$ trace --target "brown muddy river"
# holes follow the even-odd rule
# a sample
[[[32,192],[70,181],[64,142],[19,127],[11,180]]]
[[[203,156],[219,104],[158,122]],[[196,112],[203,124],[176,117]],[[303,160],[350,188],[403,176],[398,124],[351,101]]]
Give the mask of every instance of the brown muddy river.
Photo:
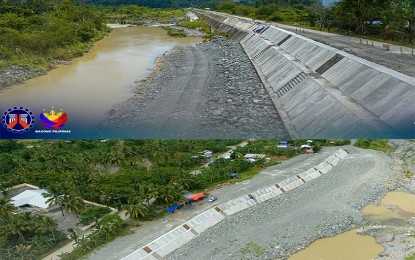
[[[201,41],[201,38],[192,37],[180,38],[169,37],[163,29],[155,27],[129,27],[114,29],[109,36],[96,43],[89,53],[76,59],[69,65],[62,65],[43,76],[29,80],[23,84],[14,86],[0,91],[0,98],[1,110],[6,111],[9,107],[20,106],[28,108],[36,114],[42,112],[43,108],[50,112],[52,106],[58,109],[63,109],[68,115],[68,126],[81,125],[86,128],[92,128],[105,118],[112,106],[121,102],[132,96],[133,86],[146,77],[154,66],[156,57],[177,46],[194,44]]]

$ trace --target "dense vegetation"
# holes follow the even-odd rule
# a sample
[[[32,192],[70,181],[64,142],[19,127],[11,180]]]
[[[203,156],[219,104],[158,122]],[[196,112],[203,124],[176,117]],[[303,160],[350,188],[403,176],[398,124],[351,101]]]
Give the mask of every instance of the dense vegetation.
[[[58,225],[53,218],[46,216],[35,215],[29,212],[14,214],[11,213],[14,208],[9,199],[4,198],[0,198],[0,259],[33,259],[38,257],[45,253],[49,248],[66,239],[65,233],[56,230]]]
[[[384,39],[404,42],[409,43],[413,43],[415,31],[415,1],[409,0],[339,0],[336,5],[327,7],[323,6],[320,1],[314,0],[258,0],[255,4],[245,5],[231,2],[213,3],[211,8],[221,11],[253,18],[292,24],[295,23],[318,28],[335,28],[341,31],[361,35],[369,35]]]
[[[144,24],[143,20],[149,20],[164,23],[180,22],[185,19],[185,11],[180,9],[152,9],[140,6],[119,6],[106,8],[80,4],[83,1],[61,0],[40,0],[12,1],[0,1],[0,71],[15,66],[25,67],[37,70],[46,70],[54,67],[57,62],[66,61],[81,55],[91,47],[93,43],[105,36],[110,30],[105,24],[109,22],[130,23],[139,25]]]
[[[146,6],[147,7],[155,8],[188,7],[199,7],[207,4],[213,1],[211,0],[85,0],[85,3],[89,3],[97,5],[107,6],[130,5]]]
[[[3,191],[7,187],[24,182],[37,185],[48,190],[47,198],[49,203],[63,207],[66,211],[85,216],[85,204],[81,201],[84,199],[119,208],[125,208],[131,212],[135,211],[137,218],[155,217],[158,213],[155,209],[159,206],[164,207],[175,203],[184,201],[184,191],[197,191],[206,189],[218,183],[230,180],[229,172],[239,173],[243,178],[245,173],[249,176],[258,172],[265,165],[252,163],[244,160],[243,155],[248,152],[263,153],[271,157],[288,158],[296,155],[301,151],[294,149],[282,149],[276,147],[276,140],[259,141],[251,141],[249,145],[243,148],[238,148],[232,160],[228,159],[217,160],[208,167],[202,169],[200,175],[189,174],[205,163],[207,159],[202,156],[194,156],[200,152],[208,149],[216,153],[227,151],[227,145],[235,145],[240,140],[194,140],[190,141],[168,140],[164,141],[148,140],[111,140],[106,142],[94,141],[11,141],[0,141],[0,179]],[[305,144],[305,140],[294,140],[293,144],[301,143]],[[316,142],[315,146],[319,148],[323,143]],[[150,199],[155,199],[155,203],[149,205]],[[132,204],[135,208],[128,207]]]
[[[182,9],[153,9],[141,6],[131,5],[124,5],[120,6],[99,8],[104,14],[105,20],[112,22],[118,22],[122,23],[126,22],[139,25],[146,23],[143,21],[154,21],[160,23],[172,23],[179,22],[186,19],[185,17],[186,11]]]
[[[87,207],[85,210],[84,209],[80,215],[79,220],[79,221],[81,224],[86,225],[90,224],[95,221],[107,214],[111,212],[111,211],[108,207],[92,206],[91,207]]]
[[[0,1],[0,70],[7,68],[14,65],[25,66],[32,68],[42,69],[53,66],[53,61],[58,60],[67,60],[75,56],[79,56],[90,47],[93,42],[101,38],[108,32],[108,28],[105,26],[102,13],[99,9],[87,6],[77,5],[70,0],[55,1],[51,0],[28,0],[26,1]]]

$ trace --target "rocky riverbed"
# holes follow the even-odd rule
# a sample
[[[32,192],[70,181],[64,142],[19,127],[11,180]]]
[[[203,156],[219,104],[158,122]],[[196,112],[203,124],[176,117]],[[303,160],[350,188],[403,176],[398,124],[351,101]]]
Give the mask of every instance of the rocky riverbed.
[[[333,236],[363,224],[363,217],[360,211],[366,204],[380,199],[388,191],[396,188],[396,183],[389,181],[396,175],[393,168],[394,160],[389,156],[380,152],[357,149],[349,145],[346,150],[351,154],[327,174],[292,191],[234,215],[226,219],[168,256],[166,259],[274,259],[279,258],[286,259],[290,254],[303,249],[312,242],[320,238]]]
[[[31,78],[37,77],[45,74],[45,72],[43,71],[38,71],[31,69],[27,67],[18,66],[14,66],[4,71],[0,71],[0,89],[13,85],[21,83]]]
[[[136,86],[135,95],[127,101],[114,107],[102,128],[112,132],[119,138],[120,136],[138,138],[282,138],[287,137],[287,132],[268,94],[262,84],[254,68],[238,42],[217,35],[211,42],[202,43],[196,46],[177,48],[159,59],[159,65],[147,79]]]
[[[406,211],[406,217],[393,220],[389,223],[386,224],[381,222],[368,219],[366,223],[368,227],[361,233],[375,237],[377,242],[385,248],[385,251],[380,254],[377,259],[379,260],[386,259],[403,259],[410,255],[415,255],[415,214],[409,214]],[[389,143],[396,149],[393,153],[393,157],[396,162],[395,170],[397,171],[397,177],[395,180],[398,184],[396,190],[412,194],[415,194],[415,142],[408,140],[390,140]],[[394,212],[402,212],[402,210],[393,205],[386,206]]]

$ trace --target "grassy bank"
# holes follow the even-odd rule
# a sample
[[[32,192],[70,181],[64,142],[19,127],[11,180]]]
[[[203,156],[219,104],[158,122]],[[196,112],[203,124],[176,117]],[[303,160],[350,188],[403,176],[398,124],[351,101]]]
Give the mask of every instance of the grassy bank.
[[[360,139],[362,140],[357,140],[354,146],[365,149],[371,149],[381,151],[386,153],[391,151],[394,149],[388,144],[388,140],[378,140],[364,139]]]
[[[111,31],[105,23],[129,23],[139,25],[155,23],[171,23],[182,22],[187,19],[184,10],[174,9],[153,9],[135,6],[103,7],[76,4],[70,0],[57,1],[49,0],[42,0],[41,4],[34,1],[26,1],[21,4],[0,2],[0,71],[5,71],[13,67],[29,68],[34,71],[47,71],[64,61],[69,61],[74,58],[82,55],[90,49],[94,43],[106,36]],[[178,32],[172,31],[171,34],[175,36],[183,36],[184,32]]]
[[[67,61],[73,58],[81,55],[91,47],[93,43],[101,39],[109,32],[109,28],[105,24],[102,13],[98,8],[87,6],[80,6],[75,4],[69,0],[64,0],[58,3],[54,1],[44,1],[43,5],[39,5],[34,1],[28,1],[23,4],[15,5],[2,3],[0,6],[0,43],[0,70],[5,70],[13,66],[17,66],[26,67],[37,70],[47,70],[52,68],[57,61]]]

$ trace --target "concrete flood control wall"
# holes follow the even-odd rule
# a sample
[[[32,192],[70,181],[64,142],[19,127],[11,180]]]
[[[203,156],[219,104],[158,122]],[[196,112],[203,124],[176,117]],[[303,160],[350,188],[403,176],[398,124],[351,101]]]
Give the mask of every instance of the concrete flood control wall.
[[[259,189],[251,193],[221,204],[202,213],[189,220],[160,237],[122,258],[123,260],[152,259],[160,259],[182,246],[200,234],[223,220],[229,216],[268,200],[276,197],[282,194],[298,187],[307,182],[311,181],[328,172],[342,160],[347,157],[347,152],[342,149],[339,149],[331,155],[324,161],[316,166],[305,171],[295,176],[286,179],[273,185]]]
[[[252,32],[261,25],[249,21],[218,13],[199,11],[200,15],[205,19],[213,22],[218,30],[226,32],[239,41],[256,68],[275,105],[292,137],[315,138],[409,138],[415,136],[414,124],[415,120],[415,79],[382,66],[296,34],[273,26],[269,26],[259,34]]]

